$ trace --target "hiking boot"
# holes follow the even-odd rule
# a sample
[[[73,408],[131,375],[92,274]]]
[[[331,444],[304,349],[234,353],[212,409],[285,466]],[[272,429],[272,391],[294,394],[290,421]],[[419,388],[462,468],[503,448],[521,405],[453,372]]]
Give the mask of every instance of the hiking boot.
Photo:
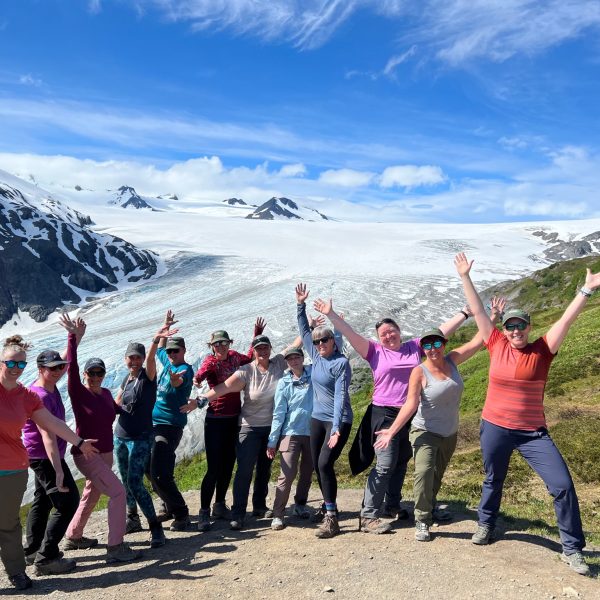
[[[142,552],[131,549],[127,543],[123,542],[119,544],[107,547],[106,563],[127,562],[134,561],[142,556]]]
[[[210,515],[210,509],[201,509],[199,513],[198,531],[202,532],[206,532],[210,530],[211,526]]]
[[[84,536],[78,538],[65,538],[65,543],[63,547],[65,551],[74,550],[80,550],[89,549],[94,547],[98,545],[98,540],[94,538],[88,538]]]
[[[165,510],[160,510],[158,514],[157,513],[157,518],[158,522],[163,523],[174,519],[174,515],[171,513]]]
[[[424,522],[419,521],[415,521],[415,540],[423,542],[431,541],[431,537],[428,524]]]
[[[434,521],[439,522],[447,522],[452,520],[452,514],[450,511],[443,509],[439,507],[435,507],[432,511],[432,517]]]
[[[561,560],[568,564],[571,569],[575,572],[581,575],[588,576],[590,575],[590,571],[589,567],[586,563],[582,551],[578,551],[568,555],[563,552],[561,555]]]
[[[229,519],[231,516],[229,507],[227,506],[225,502],[215,502],[212,507],[212,519]]]
[[[339,534],[340,530],[337,517],[326,514],[324,517],[323,521],[317,530],[315,534],[318,538],[322,539],[326,539],[331,538]]]
[[[407,510],[401,507],[391,507],[386,505],[378,511],[380,517],[398,520],[409,520],[409,514]]]
[[[322,505],[316,512],[311,515],[310,520],[313,523],[320,523],[323,521],[326,514],[326,510],[324,506]]]
[[[170,526],[170,530],[179,532],[187,530],[191,523],[189,516],[188,514],[183,517],[174,519]]]
[[[293,515],[302,519],[309,519],[311,516],[311,512],[305,504],[295,504],[293,510]]]
[[[254,516],[260,519],[265,518],[273,518],[273,512],[272,510],[265,507],[261,508],[253,509],[252,514],[252,516]]]
[[[29,554],[25,554],[25,561],[27,566],[31,566],[34,564],[36,556],[37,556],[37,552],[33,552]]]
[[[125,534],[130,534],[139,532],[143,530],[140,518],[137,513],[129,513],[127,516]]]
[[[285,526],[282,518],[276,517],[272,519],[271,525],[271,529],[276,531],[283,530]]]
[[[16,590],[23,590],[28,589],[32,587],[32,580],[27,576],[25,572],[21,572],[9,577],[9,581]]]
[[[392,528],[390,524],[381,520],[377,518],[364,518],[360,517],[360,530],[367,533],[382,534],[389,533]]]
[[[486,545],[495,539],[495,535],[494,527],[486,524],[478,524],[477,530],[473,535],[471,540],[473,544],[480,545]]]
[[[156,522],[149,525],[151,535],[150,542],[150,548],[156,548],[160,547],[165,546],[166,540],[161,522]]]
[[[60,557],[53,559],[45,560],[34,563],[34,571],[37,576],[44,575],[55,575],[68,573],[72,571],[76,568],[76,563],[74,560]]]
[[[231,521],[230,522],[230,529],[238,531],[243,529],[244,527],[244,517],[233,517]]]

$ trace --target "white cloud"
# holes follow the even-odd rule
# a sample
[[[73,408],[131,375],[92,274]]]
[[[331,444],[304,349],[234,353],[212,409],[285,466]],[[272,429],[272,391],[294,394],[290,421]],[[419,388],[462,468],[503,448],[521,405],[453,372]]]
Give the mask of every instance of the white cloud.
[[[392,56],[388,61],[385,66],[381,74],[390,78],[394,78],[395,74],[396,68],[407,60],[415,54],[417,50],[417,46],[413,44],[407,51],[399,55]]]
[[[528,144],[526,140],[518,136],[510,137],[503,136],[497,140],[499,144],[508,149],[522,149],[527,148]]]
[[[97,14],[101,12],[102,8],[102,0],[88,0],[88,11],[92,14]]]
[[[19,77],[19,83],[23,85],[38,87],[42,85],[42,80],[37,78],[35,78],[30,74],[24,74]]]
[[[304,176],[307,172],[305,165],[301,163],[291,164],[285,165],[280,169],[279,174],[282,177],[299,177]]]
[[[439,166],[425,165],[426,166],[408,165],[389,166],[384,170],[380,178],[380,184],[383,188],[400,187],[410,188],[428,185],[435,185],[446,181],[446,177]]]
[[[350,188],[367,186],[373,179],[375,174],[371,172],[360,171],[349,169],[339,169],[337,170],[327,170],[321,173],[319,177],[319,182],[325,185]]]

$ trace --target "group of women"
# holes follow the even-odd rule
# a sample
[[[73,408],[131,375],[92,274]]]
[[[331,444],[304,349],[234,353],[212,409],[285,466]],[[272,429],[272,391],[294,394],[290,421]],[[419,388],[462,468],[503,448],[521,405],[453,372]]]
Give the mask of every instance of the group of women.
[[[205,433],[207,471],[202,482],[198,529],[208,531],[213,519],[228,518],[232,529],[244,528],[253,474],[252,515],[272,517],[272,530],[284,529],[284,514],[296,473],[300,470],[292,514],[318,522],[317,537],[328,538],[339,534],[335,464],[349,438],[353,417],[349,394],[351,367],[342,351],[342,334],[371,368],[374,380],[373,403],[361,429],[376,460],[366,483],[359,525],[363,532],[378,534],[389,532],[390,522],[380,517],[408,518],[399,501],[408,461],[415,456],[415,539],[431,540],[430,524],[451,518],[435,504],[444,473],[456,445],[459,404],[463,386],[457,367],[485,344],[491,357],[489,386],[482,415],[481,442],[485,473],[474,544],[488,544],[493,538],[511,452],[517,450],[544,481],[554,501],[563,550],[561,557],[577,573],[589,574],[582,552],[585,545],[576,493],[567,467],[548,433],[543,412],[543,392],[549,367],[570,327],[600,283],[600,274],[587,273],[585,283],[564,313],[543,338],[530,342],[530,315],[520,310],[503,313],[504,301],[495,299],[489,316],[469,277],[473,262],[460,253],[454,260],[469,305],[453,318],[416,338],[402,343],[399,325],[390,317],[375,325],[378,342],[361,336],[334,311],[331,300],[316,299],[313,307],[331,322],[306,316],[308,291],[303,283],[295,287],[299,338],[275,356],[262,319],[256,321],[251,347],[246,355],[234,351],[227,331],[214,331],[209,342],[211,352],[195,375],[185,360],[185,341],[176,335],[174,314],[168,311],[164,324],[152,339],[148,353],[141,343],[130,343],[124,355],[128,373],[114,401],[110,391],[101,385],[107,369],[100,357],[87,360],[82,383],[76,353],[87,328],[83,319],[60,318],[69,335],[65,353],[47,349],[37,357],[38,379],[28,389],[17,382],[26,364],[27,345],[19,335],[5,340],[0,367],[0,554],[12,585],[21,590],[32,585],[24,566],[33,564],[37,575],[68,573],[76,564],[58,549],[63,536],[65,551],[94,547],[99,541],[83,536],[86,523],[101,494],[109,496],[107,562],[135,560],[140,554],[122,541],[126,533],[141,530],[138,505],[148,522],[152,548],[165,544],[162,523],[171,520],[171,530],[182,531],[189,526],[189,511],[174,481],[175,453],[190,411],[207,406]],[[26,547],[22,546],[19,510],[30,465],[35,475],[35,498],[27,518]],[[479,331],[469,343],[446,353],[447,338],[472,314]],[[68,391],[76,423],[76,433],[66,427],[64,407],[56,385],[65,370],[68,374]],[[266,506],[272,459],[279,450],[281,468],[272,511]],[[81,498],[64,458],[67,442],[71,442],[74,461],[86,480]],[[314,514],[305,507],[314,469],[324,501]],[[146,473],[163,504],[158,514],[142,482]],[[205,380],[211,390],[190,401],[191,384],[201,385]],[[232,508],[226,506],[225,497],[237,459]],[[113,452],[116,457],[121,480],[112,471]],[[304,365],[304,353],[310,357],[312,365]],[[164,367],[157,376],[156,358]],[[501,331],[493,324],[501,318]]]

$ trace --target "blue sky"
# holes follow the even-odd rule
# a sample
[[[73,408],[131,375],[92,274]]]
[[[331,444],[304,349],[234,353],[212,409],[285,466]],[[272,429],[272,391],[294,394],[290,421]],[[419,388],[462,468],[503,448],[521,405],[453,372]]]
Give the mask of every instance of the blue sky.
[[[600,216],[600,98],[600,2],[596,0],[485,0],[284,0],[5,0],[0,7],[0,168],[50,181],[101,189],[127,183],[148,194],[169,192],[215,200],[234,195],[256,202],[281,193],[324,209],[334,204],[360,218],[464,222],[586,218]]]

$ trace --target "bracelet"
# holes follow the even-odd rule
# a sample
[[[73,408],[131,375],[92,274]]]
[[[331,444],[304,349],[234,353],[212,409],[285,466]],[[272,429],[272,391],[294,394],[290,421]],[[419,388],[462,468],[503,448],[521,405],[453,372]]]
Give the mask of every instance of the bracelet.
[[[153,344],[158,344],[160,342],[160,338],[153,338],[152,341]]]
[[[204,396],[198,396],[196,400],[197,408],[201,409],[205,407],[209,402],[208,398]]]
[[[81,447],[85,442],[85,440],[84,438],[80,438],[80,440],[76,446],[79,450]]]
[[[584,286],[579,290],[581,294],[588,298],[592,296],[593,292],[594,291]]]
[[[466,311],[462,310],[459,312],[462,313],[464,316],[466,321],[467,320],[469,319],[469,315]]]

